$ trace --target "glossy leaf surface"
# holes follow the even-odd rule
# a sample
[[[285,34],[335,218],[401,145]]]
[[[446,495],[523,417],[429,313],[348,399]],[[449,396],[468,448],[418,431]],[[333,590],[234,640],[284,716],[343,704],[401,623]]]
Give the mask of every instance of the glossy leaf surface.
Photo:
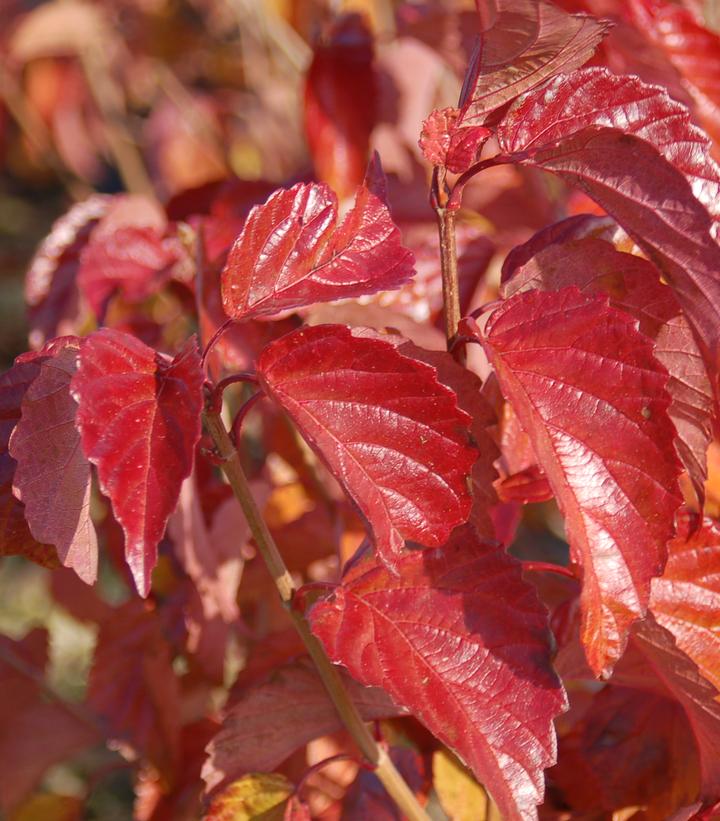
[[[191,472],[195,446],[199,438],[203,375],[195,341],[191,341],[171,362],[135,338],[116,330],[102,329],[85,340],[80,354],[78,370],[72,382],[73,393],[78,403],[77,421],[85,455],[98,468],[101,490],[110,498],[115,515],[125,534],[125,553],[139,592],[146,597],[150,589],[151,573],[157,559],[157,544],[163,535],[168,517],[176,506],[182,482]]]
[[[706,451],[710,442],[713,411],[712,391],[699,348],[672,289],[661,283],[657,269],[644,258],[616,250],[611,243],[590,236],[561,242],[552,242],[544,247],[538,247],[534,238],[536,253],[517,269],[501,290],[505,298],[522,290],[556,290],[573,285],[588,293],[607,294],[612,306],[624,311],[638,320],[640,331],[655,341],[654,356],[670,373],[667,388],[672,400],[668,413],[677,430],[676,450],[693,483],[698,499],[704,500],[704,483],[707,477]]]
[[[482,0],[479,5],[487,25],[472,57],[461,98],[462,120],[464,124],[481,124],[489,113],[562,71],[568,71],[581,65],[588,60],[609,29],[609,23],[584,15],[570,15],[544,0]]]
[[[91,585],[97,577],[98,546],[95,529],[90,517],[91,472],[89,463],[80,448],[80,435],[75,424],[77,404],[70,394],[70,382],[75,372],[80,345],[73,340],[54,355],[43,360],[38,374],[29,386],[22,400],[21,417],[10,439],[10,453],[18,463],[13,481],[13,489],[25,507],[25,515],[34,538],[39,542],[54,545],[63,564],[75,570],[83,581]]]
[[[638,332],[629,317],[609,307],[602,298],[583,296],[574,287],[553,293],[530,292],[515,295],[490,316],[484,330],[483,343],[503,389],[527,434],[563,513],[572,557],[584,567],[581,635],[590,666],[597,675],[607,675],[623,651],[631,623],[646,613],[651,579],[661,573],[666,559],[666,544],[673,534],[673,515],[680,502],[677,480],[680,467],[672,449],[674,430],[668,418],[667,377],[652,356],[652,343]]]
[[[589,127],[611,127],[643,139],[653,145],[666,160],[685,175],[695,196],[716,220],[720,215],[720,169],[710,155],[710,144],[706,135],[693,123],[686,107],[672,99],[663,88],[645,83],[636,77],[614,75],[604,68],[594,67],[581,69],[555,77],[543,86],[525,95],[514,103],[498,130],[498,136],[502,149],[510,153],[535,151],[561,143],[569,137]]]
[[[398,704],[407,707],[431,732],[463,758],[492,794],[507,819],[533,819],[543,793],[543,769],[555,761],[555,739],[551,719],[563,710],[566,697],[551,667],[546,615],[530,585],[522,581],[519,563],[499,547],[480,541],[470,525],[456,530],[447,545],[432,551],[410,553],[400,560],[400,577],[393,576],[371,555],[355,563],[329,597],[314,604],[309,614],[312,628],[333,660],[346,666],[355,678],[368,685],[382,686]]]
[[[628,5],[630,15],[639,29],[648,34],[651,40],[661,48],[670,63],[678,72],[697,109],[701,124],[716,141],[720,135],[720,90],[717,79],[720,68],[720,38],[713,23],[714,12],[708,6],[708,14],[704,21],[708,25],[702,25],[703,18],[679,4],[661,4],[647,0],[633,0]]]
[[[458,408],[454,393],[439,383],[433,368],[399,354],[391,344],[377,339],[355,337],[346,326],[326,325],[298,330],[269,345],[258,359],[258,375],[265,390],[283,408],[355,502],[372,527],[377,548],[384,561],[393,567],[407,539],[430,547],[442,544],[454,527],[468,519],[471,502],[465,479],[477,456],[467,437],[470,418]]]
[[[690,511],[683,511],[679,516],[677,536],[668,544],[669,558],[662,577],[653,580],[650,607],[658,623],[673,634],[678,647],[696,663],[701,673],[720,691],[720,530],[713,520],[706,518],[701,522]]]
[[[338,225],[338,204],[336,195],[325,184],[299,184],[287,190],[279,189],[262,205],[252,209],[242,230],[231,250],[222,277],[222,295],[225,312],[234,319],[265,316],[319,302],[359,296],[396,288],[408,281],[413,273],[413,254],[401,244],[400,235],[384,202],[363,184],[358,188],[352,209]]]
[[[458,126],[459,109],[447,108],[435,110],[424,122],[419,144],[426,160],[435,166],[442,166],[454,173],[461,173],[468,169],[475,161],[483,146],[491,134],[490,130],[482,126]]]
[[[720,248],[713,239],[711,218],[704,206],[694,198],[687,178],[646,141],[612,128],[590,128],[564,139],[561,143],[522,155],[521,162],[548,170],[581,189],[613,216],[657,267],[676,292],[680,303],[698,339],[706,366],[714,381],[717,377],[716,351],[720,340],[718,317],[720,313]]]

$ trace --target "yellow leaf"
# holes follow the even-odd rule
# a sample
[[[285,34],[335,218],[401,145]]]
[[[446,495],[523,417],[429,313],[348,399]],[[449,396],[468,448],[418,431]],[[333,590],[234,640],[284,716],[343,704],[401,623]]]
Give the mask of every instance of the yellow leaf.
[[[282,821],[286,801],[293,794],[294,786],[283,776],[278,774],[257,773],[246,775],[234,782],[213,800],[203,821]]]
[[[433,755],[433,784],[441,804],[451,821],[488,821],[488,803],[485,791],[470,774],[448,750],[438,750]]]
[[[75,797],[50,794],[35,794],[25,801],[9,816],[8,821],[79,821],[82,809],[82,801]]]

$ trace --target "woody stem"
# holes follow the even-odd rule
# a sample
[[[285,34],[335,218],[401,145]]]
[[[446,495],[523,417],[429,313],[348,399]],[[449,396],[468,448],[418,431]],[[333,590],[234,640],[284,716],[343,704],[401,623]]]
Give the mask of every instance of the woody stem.
[[[274,580],[281,599],[309,653],[342,722],[400,810],[411,821],[429,821],[429,817],[420,806],[415,796],[395,767],[385,750],[379,747],[350,697],[337,668],[330,660],[321,644],[313,634],[303,613],[293,607],[295,591],[293,580],[253,497],[237,451],[219,414],[211,409],[205,409],[205,424],[222,459],[222,468],[247,520],[259,552]]]

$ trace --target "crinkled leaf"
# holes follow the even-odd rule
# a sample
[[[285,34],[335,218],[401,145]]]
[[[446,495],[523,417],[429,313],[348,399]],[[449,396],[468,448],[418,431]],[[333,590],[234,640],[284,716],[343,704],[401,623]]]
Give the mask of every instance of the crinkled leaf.
[[[720,691],[720,528],[714,520],[706,518],[699,522],[696,515],[686,510],[678,517],[678,532],[668,546],[669,556],[663,576],[653,580],[650,607],[658,623],[672,633],[679,648],[693,660],[703,675]]]
[[[24,361],[16,362],[11,369],[0,375],[0,555],[12,555],[19,554],[39,564],[50,567],[58,567],[60,563],[55,548],[51,545],[38,543],[32,536],[25,517],[24,505],[13,495],[12,488],[16,465],[8,449],[9,439],[21,415],[21,403],[26,390],[39,373],[42,360],[36,355],[25,355]]]
[[[228,787],[214,799],[203,817],[203,821],[283,821],[285,807],[295,788],[284,775],[272,773],[253,772],[244,775]]]
[[[628,5],[628,9],[637,26],[663,51],[669,62],[679,73],[684,87],[694,102],[701,123],[715,141],[720,137],[720,90],[717,79],[720,68],[720,35],[709,27],[702,25],[690,10],[678,4],[660,4],[646,0],[632,0]]]
[[[712,222],[707,210],[694,196],[686,176],[661,155],[657,149],[643,139],[611,128],[590,128],[563,139],[560,143],[518,155],[518,161],[550,171],[584,191],[618,221],[663,275],[676,292],[680,303],[695,333],[711,378],[716,382],[718,369],[716,354],[720,340],[720,248],[711,235]]]
[[[86,200],[75,204],[55,222],[33,257],[26,275],[24,293],[30,327],[29,341],[32,348],[40,348],[47,340],[59,335],[78,332],[77,323],[79,313],[77,279],[80,253],[87,243],[91,232],[97,223],[108,211],[113,198],[103,195],[94,195]]]
[[[89,585],[95,582],[97,574],[98,545],[94,526],[90,517],[91,474],[90,466],[80,446],[80,435],[75,423],[77,405],[70,393],[70,383],[75,371],[80,344],[69,340],[67,346],[42,361],[39,372],[26,391],[22,401],[21,416],[10,439],[10,454],[17,462],[12,488],[25,507],[25,515],[32,534],[38,542],[55,545],[62,564],[71,568]]]
[[[408,281],[414,272],[412,253],[401,244],[399,231],[393,222],[386,204],[364,185],[358,187],[353,208],[338,225],[338,198],[326,185],[312,183],[276,191],[265,204],[252,209],[242,230],[231,250],[222,277],[223,306],[228,316],[238,319],[269,315],[314,303],[358,296],[396,288]]]
[[[503,149],[509,152],[533,152],[559,143],[588,127],[614,127],[626,134],[632,134],[652,144],[671,164],[685,175],[695,196],[716,220],[720,215],[720,169],[710,155],[710,143],[706,135],[693,123],[686,107],[671,98],[664,88],[648,84],[633,76],[618,76],[603,68],[593,66],[555,77],[542,87],[525,95],[514,103],[498,130],[498,138]]]
[[[462,124],[481,124],[489,113],[562,71],[568,71],[585,63],[608,32],[610,26],[608,22],[584,15],[570,15],[545,0],[483,0],[478,4],[488,26],[481,36],[471,60],[461,98]]]
[[[497,422],[494,411],[482,392],[482,383],[475,373],[459,365],[447,351],[430,351],[420,348],[411,342],[404,342],[397,347],[400,353],[426,363],[435,368],[438,380],[456,393],[459,407],[471,416],[470,433],[480,453],[472,468],[471,476],[473,495],[473,503],[469,519],[474,525],[481,537],[496,538],[495,528],[491,519],[491,510],[498,500],[493,484],[498,476],[494,464],[500,453],[496,444],[488,429]]]
[[[341,730],[342,723],[313,666],[306,661],[275,668],[265,680],[251,685],[233,699],[232,705],[224,718],[222,728],[208,746],[209,758],[203,770],[203,777],[211,790],[252,770],[273,770],[296,750],[314,738]],[[354,702],[365,720],[389,718],[403,713],[382,690],[363,687],[344,674],[343,678]]]
[[[333,661],[345,665],[356,679],[368,685],[382,686],[398,704],[407,707],[433,734],[459,754],[491,792],[506,819],[535,819],[535,805],[541,801],[544,787],[543,768],[555,762],[555,738],[551,720],[564,709],[566,697],[551,666],[547,615],[530,585],[523,581],[519,563],[498,546],[480,541],[471,525],[456,529],[447,545],[431,551],[407,553],[399,562],[400,577],[395,577],[370,554],[354,564],[329,597],[314,604],[309,613],[312,630],[322,642]]]
[[[505,395],[512,404],[546,474],[565,519],[572,556],[583,567],[582,616],[582,639],[590,666],[597,675],[607,675],[623,651],[631,623],[645,614],[652,578],[662,572],[666,557],[666,544],[674,532],[673,515],[680,502],[678,486],[679,463],[672,448],[674,429],[667,415],[666,375],[652,355],[652,343],[637,331],[630,317],[608,306],[604,299],[581,294],[575,287],[552,293],[532,292],[515,294],[491,315],[483,331],[483,342]]]
[[[169,643],[163,634],[162,625],[156,613],[145,609],[143,603],[135,598],[114,611],[111,618],[101,624],[88,685],[87,703],[107,724],[110,736],[129,744],[146,757],[167,777],[175,765],[178,751],[180,724],[179,680],[173,671]]]
[[[377,339],[354,337],[346,326],[326,325],[298,330],[269,345],[258,359],[258,376],[265,390],[288,414],[351,497],[371,525],[378,551],[387,564],[394,565],[407,539],[428,546],[441,545],[455,526],[467,520],[472,503],[465,479],[478,455],[468,442],[469,417],[457,407],[456,395],[439,383],[432,368],[398,353],[390,343]]]
[[[672,400],[668,413],[677,430],[676,452],[687,469],[700,501],[704,500],[704,483],[707,477],[706,451],[710,442],[713,407],[712,389],[696,342],[673,291],[661,283],[657,269],[644,258],[617,251],[612,244],[591,236],[563,242],[550,242],[546,247],[539,247],[536,239],[530,240],[536,252],[516,269],[501,291],[506,298],[522,290],[555,290],[573,285],[588,293],[604,293],[609,296],[611,305],[625,311],[638,320],[640,331],[655,341],[654,356],[670,373],[667,388]]]
[[[155,293],[171,275],[173,265],[177,262],[179,247],[176,242],[165,238],[154,228],[142,226],[122,226],[115,231],[97,238],[93,236],[81,255],[77,284],[97,317],[104,317],[109,298],[119,291],[129,302],[139,302]]]
[[[126,556],[139,592],[146,597],[150,589],[151,573],[157,559],[157,545],[163,534],[168,517],[175,508],[183,481],[191,472],[195,447],[200,435],[203,374],[195,340],[191,341],[170,361],[133,337],[113,329],[102,329],[85,340],[80,353],[78,370],[72,381],[72,391],[78,403],[77,420],[84,452],[89,460],[97,466],[101,489],[110,499],[115,516],[124,530]]]
[[[457,126],[461,110],[452,108],[435,109],[424,122],[419,145],[426,160],[435,166],[442,166],[455,173],[461,173],[468,169],[475,161],[491,133],[489,129],[482,126]]]

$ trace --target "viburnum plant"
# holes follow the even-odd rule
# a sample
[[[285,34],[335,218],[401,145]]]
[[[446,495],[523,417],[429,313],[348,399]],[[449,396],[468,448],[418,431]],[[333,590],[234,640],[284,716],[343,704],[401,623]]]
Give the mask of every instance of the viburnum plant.
[[[662,87],[609,69],[621,52],[609,48],[586,67],[611,27],[580,4],[498,0],[477,4],[482,27],[457,107],[430,112],[419,140],[433,171],[429,196],[438,221],[446,350],[431,349],[395,330],[363,326],[375,305],[410,293],[416,262],[390,212],[385,176],[375,155],[348,205],[325,183],[303,182],[273,191],[226,182],[161,208],[146,197],[99,195],[75,205],[57,224],[32,263],[27,288],[33,349],[0,378],[2,433],[2,550],[55,568],[52,594],[78,618],[99,625],[86,702],[71,708],[43,698],[44,636],[37,630],[18,643],[3,638],[0,666],[10,728],[51,727],[53,740],[19,777],[0,778],[7,808],[26,795],[48,766],[100,741],[112,741],[137,763],[137,818],[389,818],[492,817],[481,791],[448,751],[460,758],[506,819],[558,818],[713,818],[720,796],[720,528],[704,513],[707,451],[718,421],[720,328],[720,173],[697,119],[713,129],[698,60],[720,41],[682,5],[631,0],[628,18],[679,73],[692,111]],[[499,291],[468,313],[460,270],[470,228],[457,224],[469,184],[500,164],[541,170],[574,189],[587,212],[562,215],[505,255]],[[517,558],[513,546],[523,505],[552,499],[561,512],[570,553]],[[333,174],[332,142],[343,128],[325,114],[323,66],[317,60],[308,83],[309,140]],[[126,568],[138,595],[116,606],[92,592],[98,573],[99,544],[117,567]],[[341,761],[354,763],[330,805],[310,813],[312,778]],[[210,695],[226,680],[227,648],[233,636],[241,662],[221,714]],[[322,736],[326,754],[308,768],[304,750]]]

